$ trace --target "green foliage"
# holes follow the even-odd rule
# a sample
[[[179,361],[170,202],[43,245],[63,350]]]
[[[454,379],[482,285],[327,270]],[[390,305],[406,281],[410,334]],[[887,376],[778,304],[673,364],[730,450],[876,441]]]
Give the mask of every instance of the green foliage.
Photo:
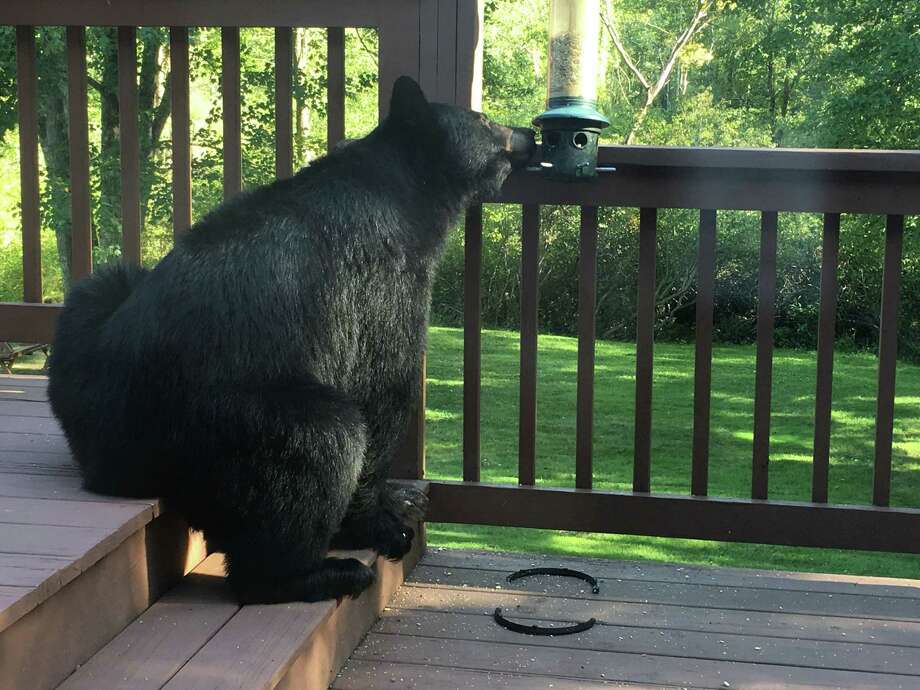
[[[16,64],[16,31],[14,27],[0,26],[0,141],[4,138],[5,133],[15,127],[17,115]]]
[[[910,0],[856,0],[842,4],[826,0],[721,0],[711,5],[703,26],[680,52],[674,70],[638,127],[637,141],[657,145],[917,148],[920,137],[920,7]],[[549,0],[485,0],[483,110],[497,121],[524,126],[543,109],[546,89],[546,41]],[[59,27],[37,31],[42,151],[43,270],[45,298],[60,299],[67,284],[69,245],[64,34]],[[160,26],[138,29],[141,82],[143,261],[156,262],[172,245],[172,194],[168,110],[168,31]],[[87,31],[95,259],[99,264],[120,256],[120,185],[117,137],[112,118],[114,30],[93,28]],[[193,217],[197,219],[222,200],[223,165],[220,78],[220,30],[195,28],[191,32]],[[884,220],[845,215],[842,228],[838,338],[844,348],[871,349],[877,344]],[[815,347],[820,259],[820,220],[803,214],[781,215],[776,334],[779,345]],[[716,336],[724,342],[750,342],[755,332],[760,220],[753,214],[722,212],[719,216],[716,298]],[[243,186],[265,183],[274,176],[274,33],[265,29],[244,29],[241,34]],[[633,209],[602,209],[598,245],[598,332],[608,338],[634,337],[638,218]],[[690,211],[661,211],[658,237],[657,338],[688,341],[693,336],[697,213]],[[17,299],[22,285],[16,169],[15,30],[0,27],[0,152],[0,214],[4,232],[0,246],[0,278],[5,299]],[[563,207],[542,208],[540,269],[541,329],[574,334],[577,310],[578,209]],[[611,0],[610,7],[625,48],[645,77],[655,80],[700,3],[696,0]],[[493,205],[486,208],[483,244],[483,320],[488,325],[515,328],[519,317],[520,208]],[[295,165],[305,163],[326,151],[326,38],[322,29],[295,31]],[[361,136],[377,123],[377,37],[373,29],[346,30],[346,136]],[[634,125],[646,94],[606,31],[602,31],[599,105],[613,121],[603,140],[620,143]],[[902,356],[920,359],[920,239],[915,218],[907,221],[901,310]],[[433,319],[442,324],[460,324],[462,317],[463,237],[452,233],[434,291]]]
[[[920,141],[920,4],[867,0],[839,5],[828,0],[741,0],[717,5],[715,18],[685,49],[668,84],[642,124],[640,141],[662,145],[770,147],[776,145],[891,148],[917,148]],[[486,3],[484,111],[499,120],[521,126],[542,109],[545,90],[547,1],[543,0],[491,0]],[[877,345],[884,224],[881,218],[843,217],[837,338],[843,348],[873,349]],[[821,235],[819,219],[801,214],[781,215],[776,333],[777,344],[813,348],[816,341]],[[753,214],[722,212],[719,216],[716,297],[716,338],[726,342],[751,342],[756,332],[759,219]],[[598,332],[606,337],[634,338],[638,216],[633,209],[603,209],[598,244]],[[685,340],[693,336],[697,213],[663,210],[659,221],[657,338]],[[576,331],[578,231],[577,209],[542,209],[540,275],[540,324],[543,331],[570,334]],[[518,293],[520,209],[495,206],[486,209],[483,243],[483,321],[492,326],[514,328],[518,322]],[[643,74],[653,79],[697,5],[689,0],[649,3],[642,0],[618,0],[612,4],[622,39]],[[613,123],[603,138],[620,142],[632,125],[641,101],[633,76],[607,37],[601,36],[606,62],[598,101]],[[915,220],[907,220],[901,314],[901,355],[920,359],[920,278],[917,271],[920,246]],[[433,319],[440,324],[459,325],[462,318],[463,242],[459,233],[451,238],[435,288]]]

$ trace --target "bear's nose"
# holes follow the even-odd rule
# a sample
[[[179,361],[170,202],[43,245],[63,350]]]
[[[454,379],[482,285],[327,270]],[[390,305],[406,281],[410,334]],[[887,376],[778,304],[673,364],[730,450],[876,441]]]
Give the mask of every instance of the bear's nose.
[[[511,162],[513,167],[517,168],[525,166],[532,158],[536,150],[535,134],[532,129],[520,127],[516,127],[511,129],[509,137],[507,141],[506,148],[510,154]]]

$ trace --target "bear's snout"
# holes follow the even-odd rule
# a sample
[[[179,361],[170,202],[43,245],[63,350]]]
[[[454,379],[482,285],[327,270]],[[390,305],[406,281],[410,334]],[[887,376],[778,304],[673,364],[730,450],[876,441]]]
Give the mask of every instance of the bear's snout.
[[[502,131],[505,151],[509,153],[512,165],[512,167],[517,168],[525,166],[532,158],[536,150],[535,134],[534,131],[528,128],[518,127],[512,128],[502,127]]]

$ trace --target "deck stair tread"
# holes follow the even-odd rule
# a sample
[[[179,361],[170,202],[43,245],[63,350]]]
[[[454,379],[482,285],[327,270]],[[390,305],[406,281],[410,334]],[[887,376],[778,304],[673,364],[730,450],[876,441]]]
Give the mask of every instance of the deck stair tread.
[[[375,586],[354,600],[238,606],[224,579],[223,554],[212,554],[170,591],[62,683],[59,690],[95,690],[102,687],[123,690],[258,690],[276,688],[325,688],[335,672],[374,621],[403,578],[398,572],[403,566],[378,557],[372,550],[330,553],[335,557],[358,559],[377,570],[378,580]]]
[[[53,595],[162,513],[159,499],[129,499],[100,496],[84,490],[61,430],[51,413],[46,391],[47,379],[43,377],[0,376],[0,407],[0,438],[0,633]]]
[[[179,517],[164,510],[159,499],[130,499],[97,495],[84,490],[64,435],[48,403],[46,377],[0,376],[0,690],[55,688],[80,663],[92,656],[205,556],[203,542]]]
[[[72,690],[78,688],[159,688],[240,609],[224,583],[223,560],[219,554],[213,554],[200,564],[175,588],[168,592],[66,680],[60,687]]]

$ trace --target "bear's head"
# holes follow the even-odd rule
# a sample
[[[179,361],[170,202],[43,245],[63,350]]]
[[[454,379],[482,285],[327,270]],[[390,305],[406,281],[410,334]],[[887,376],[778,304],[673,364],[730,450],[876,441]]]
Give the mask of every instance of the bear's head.
[[[526,128],[511,128],[496,124],[480,113],[445,104],[428,102],[418,84],[410,78],[403,76],[395,82],[386,125],[412,153],[413,160],[419,165],[428,168],[426,172],[443,177],[457,195],[469,201],[487,199],[497,194],[512,169],[526,165],[535,151],[534,131]]]

